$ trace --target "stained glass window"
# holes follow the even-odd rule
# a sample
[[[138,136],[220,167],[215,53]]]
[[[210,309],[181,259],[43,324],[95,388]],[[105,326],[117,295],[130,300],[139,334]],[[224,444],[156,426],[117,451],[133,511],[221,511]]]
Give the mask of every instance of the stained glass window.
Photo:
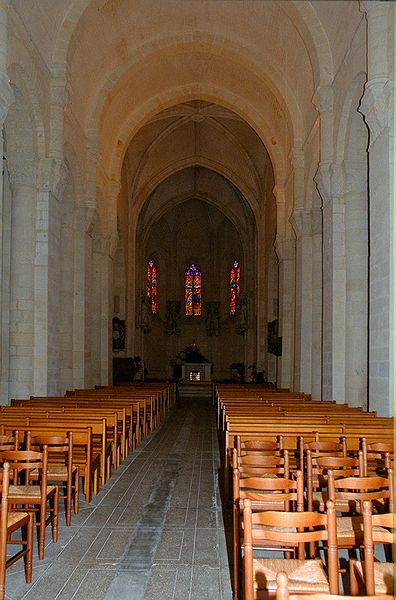
[[[196,264],[192,263],[185,273],[185,314],[188,316],[200,316],[202,313],[202,306],[201,287],[202,283],[201,278],[201,272]]]
[[[239,262],[235,259],[229,272],[230,288],[230,314],[235,315],[237,303],[240,296],[240,269]]]
[[[156,314],[157,310],[157,267],[153,259],[149,259],[147,263],[147,297],[149,309],[152,314]]]

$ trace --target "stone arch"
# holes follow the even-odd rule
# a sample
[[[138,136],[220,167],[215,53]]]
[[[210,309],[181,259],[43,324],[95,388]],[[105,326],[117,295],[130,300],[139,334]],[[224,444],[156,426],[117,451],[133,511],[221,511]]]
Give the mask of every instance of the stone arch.
[[[46,136],[44,123],[37,88],[31,75],[26,70],[22,68],[21,64],[11,63],[8,68],[8,72],[10,79],[10,83],[18,92],[22,98],[30,117],[33,134],[33,150],[35,154],[36,160],[46,156]]]
[[[318,86],[330,85],[334,78],[334,67],[332,54],[328,38],[324,28],[310,2],[302,2],[299,0],[294,0],[286,3],[281,0],[277,0],[283,9],[291,15],[296,13],[300,16],[308,35],[303,37],[304,39],[314,51],[309,53],[313,59],[317,66],[315,70],[317,74],[317,82]]]
[[[288,174],[288,163],[284,152],[276,145],[271,142],[270,132],[271,128],[264,115],[259,113],[253,106],[247,105],[245,99],[221,88],[216,88],[202,84],[193,84],[190,89],[180,88],[175,88],[166,91],[140,107],[123,122],[117,134],[118,143],[112,150],[110,164],[110,178],[114,180],[118,179],[125,153],[130,141],[141,127],[158,113],[159,104],[162,110],[186,101],[201,100],[221,105],[237,114],[250,125],[264,143],[272,163],[276,179],[283,182]]]
[[[310,3],[297,0],[293,0],[290,2],[283,2],[276,1],[294,22],[297,15],[303,30],[303,37],[306,41],[314,50],[315,61],[317,64],[318,85],[328,85],[334,78],[332,55],[328,39],[319,19]],[[75,0],[65,15],[59,28],[52,56],[52,60],[53,66],[62,65],[66,65],[68,52],[70,43],[78,25],[80,19],[89,5],[91,0]]]
[[[221,175],[232,183],[240,192],[248,202],[257,221],[258,213],[259,209],[258,200],[247,187],[242,180],[238,178],[237,174],[232,172],[219,162],[215,162],[201,157],[198,159],[193,156],[177,162],[173,164],[167,169],[156,174],[138,194],[136,198],[136,210],[139,215],[146,200],[153,191],[164,181],[172,175],[185,169],[191,166],[201,166],[213,171]]]
[[[129,70],[144,61],[154,60],[163,53],[167,55],[196,52],[218,55],[229,58],[234,62],[243,63],[245,69],[255,75],[259,81],[263,81],[265,85],[277,100],[288,117],[288,123],[293,131],[294,146],[304,138],[304,128],[302,115],[293,91],[281,75],[269,63],[265,65],[266,69],[263,69],[263,64],[254,57],[251,52],[235,42],[219,35],[215,37],[201,31],[192,33],[192,40],[186,41],[184,35],[164,37],[155,42],[151,41],[145,45],[139,47],[135,52],[131,53],[127,60],[113,70],[102,86],[88,110],[88,114],[93,115],[87,125],[87,129],[97,129],[105,106],[114,87],[122,78],[126,76]]]

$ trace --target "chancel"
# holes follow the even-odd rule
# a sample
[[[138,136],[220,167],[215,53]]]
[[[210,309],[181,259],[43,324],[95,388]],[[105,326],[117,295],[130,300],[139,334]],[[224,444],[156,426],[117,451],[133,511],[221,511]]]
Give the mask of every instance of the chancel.
[[[237,551],[226,553],[227,489],[218,478],[231,478],[233,446],[239,423],[265,438],[268,414],[277,414],[276,436],[282,435],[281,426],[296,434],[315,421],[317,436],[325,429],[329,442],[338,444],[347,431],[355,453],[374,443],[386,444],[395,398],[395,326],[394,89],[394,2],[387,0],[0,0],[0,115],[3,164],[0,188],[0,432],[25,452],[27,439],[59,433],[66,448],[74,440],[80,480],[80,513],[72,516],[81,529],[76,535],[61,521],[59,536],[65,550],[44,553],[56,566],[33,570],[33,587],[7,576],[11,597],[60,597],[65,586],[70,597],[202,599],[238,599],[242,570]],[[293,479],[308,450],[300,442],[300,464],[290,435]],[[392,467],[391,447],[381,457],[382,475]],[[72,548],[77,562],[67,576]],[[360,438],[355,430],[355,415],[360,415]],[[235,558],[235,581],[230,579],[230,565]],[[78,537],[88,544],[79,555]],[[280,441],[270,438],[277,453]],[[104,526],[94,540],[93,529]]]

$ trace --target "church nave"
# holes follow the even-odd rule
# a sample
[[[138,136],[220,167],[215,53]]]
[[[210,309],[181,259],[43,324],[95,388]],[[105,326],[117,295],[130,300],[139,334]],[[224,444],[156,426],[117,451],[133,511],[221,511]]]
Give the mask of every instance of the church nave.
[[[63,510],[60,511],[60,527],[59,542],[54,544],[48,535],[44,561],[38,561],[36,547],[33,562],[33,581],[31,585],[25,585],[22,566],[18,563],[7,571],[7,598],[33,600],[54,600],[58,598],[78,600],[114,600],[124,598],[131,600],[203,600],[230,600],[232,595],[220,493],[218,485],[219,453],[214,411],[211,400],[187,400],[177,405],[154,433],[143,441],[136,451],[132,452],[91,503],[87,506],[82,495],[79,515],[73,515],[71,527],[65,527]]]

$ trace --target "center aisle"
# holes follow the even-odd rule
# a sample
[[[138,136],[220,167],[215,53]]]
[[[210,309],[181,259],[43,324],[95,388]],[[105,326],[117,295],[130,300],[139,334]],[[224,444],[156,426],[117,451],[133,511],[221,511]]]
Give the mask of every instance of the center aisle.
[[[214,410],[210,400],[189,399],[178,403],[156,432],[145,441],[125,462],[88,507],[83,504],[71,527],[61,527],[59,544],[48,544],[45,561],[39,563],[35,556],[32,586],[23,586],[17,573],[7,575],[7,592],[11,598],[37,598],[53,600],[57,597],[90,600],[232,600],[229,567],[218,479],[220,463]]]

